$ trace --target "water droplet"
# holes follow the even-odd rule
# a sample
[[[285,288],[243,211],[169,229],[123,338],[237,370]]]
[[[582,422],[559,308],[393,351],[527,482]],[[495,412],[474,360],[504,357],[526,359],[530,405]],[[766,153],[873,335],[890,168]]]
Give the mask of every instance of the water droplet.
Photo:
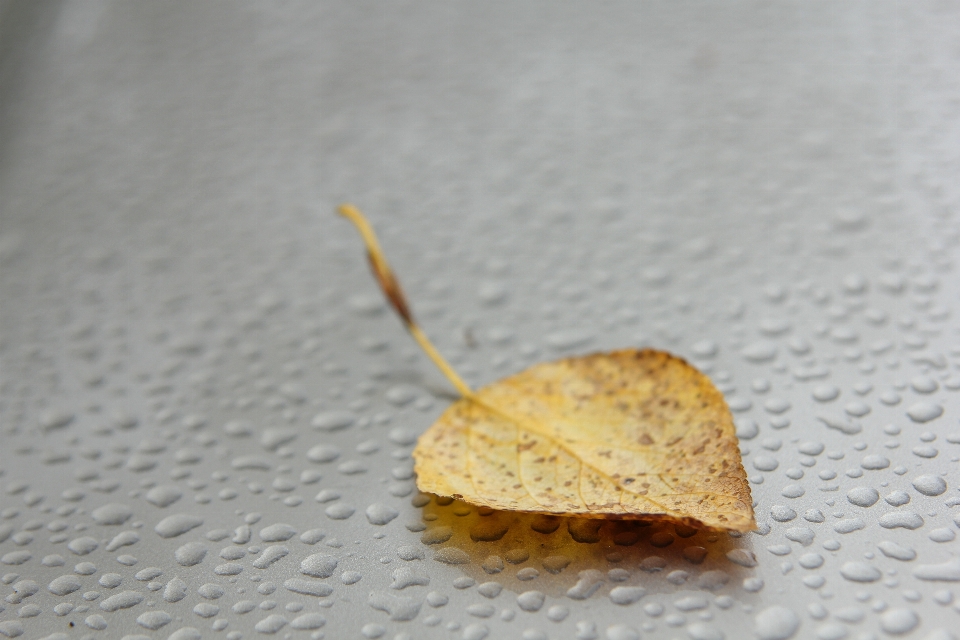
[[[136,622],[141,626],[150,630],[156,630],[161,628],[173,620],[172,616],[164,611],[157,610],[144,613],[137,617]]]
[[[299,630],[314,630],[322,627],[327,623],[324,617],[318,613],[308,613],[299,616],[292,621],[290,623],[291,628]]]
[[[817,416],[817,419],[829,428],[836,430],[848,435],[853,435],[862,431],[862,426],[849,420],[848,417],[831,414]]]
[[[507,562],[514,564],[521,564],[529,559],[529,552],[525,549],[519,548],[517,549],[513,549],[507,552],[504,556]]]
[[[652,546],[659,548],[664,548],[672,544],[675,539],[673,535],[665,531],[661,531],[656,533],[655,533],[650,537],[649,541]]]
[[[467,625],[464,629],[462,635],[463,640],[482,640],[488,636],[489,630],[487,626],[477,623]]]
[[[922,401],[914,404],[909,407],[907,414],[914,422],[921,423],[925,423],[940,417],[944,411],[942,406],[930,402]]]
[[[338,559],[332,555],[320,554],[313,554],[306,557],[301,563],[299,569],[301,573],[315,577],[322,578],[327,578],[332,576],[338,565]]]
[[[344,411],[327,411],[315,415],[310,424],[316,429],[329,432],[344,429],[351,426],[356,421],[356,417],[352,412]]]
[[[517,604],[523,611],[532,612],[539,611],[545,601],[545,595],[539,591],[526,591],[517,596]]]
[[[910,502],[910,497],[906,492],[897,490],[890,493],[884,498],[887,503],[893,506],[901,506]]]
[[[694,356],[705,359],[714,357],[719,352],[719,347],[716,342],[709,340],[701,340],[691,345],[691,351]]]
[[[434,555],[434,560],[442,563],[455,565],[458,564],[466,564],[470,562],[469,555],[461,549],[453,547],[446,547],[438,550]]]
[[[755,438],[759,432],[759,427],[755,420],[741,418],[736,421],[736,436],[742,440],[749,440]]]
[[[703,622],[695,622],[686,627],[687,634],[691,640],[725,640],[725,634],[715,627]]]
[[[284,445],[296,439],[298,433],[296,430],[284,428],[266,428],[261,435],[261,445],[269,451],[275,451]]]
[[[795,519],[797,516],[796,512],[792,509],[788,507],[780,505],[771,506],[771,518],[778,522],[786,522]]]
[[[800,625],[800,618],[792,610],[780,605],[775,605],[762,610],[755,618],[754,630],[761,640],[786,640],[794,636]]]
[[[89,554],[98,548],[99,544],[97,540],[88,536],[73,539],[68,543],[67,548],[75,554],[81,556]]]
[[[218,599],[224,595],[225,591],[220,585],[213,583],[206,583],[198,588],[198,594],[205,599]]]
[[[82,586],[78,578],[72,575],[63,575],[53,580],[49,583],[47,588],[50,593],[59,596],[64,596],[79,590]]]
[[[164,508],[174,503],[182,497],[182,491],[177,487],[170,485],[160,485],[149,490],[145,495],[145,499],[150,503],[160,508]]]
[[[662,571],[667,565],[667,561],[663,558],[659,556],[650,556],[643,559],[638,566],[641,570],[652,573]]]
[[[483,304],[492,306],[497,305],[506,300],[508,293],[506,286],[502,282],[488,281],[480,284],[478,288],[478,296]]]
[[[924,522],[922,517],[918,514],[910,512],[893,512],[882,515],[879,521],[880,526],[888,529],[899,528],[903,528],[913,530],[923,526]]]
[[[549,556],[543,559],[542,566],[550,573],[555,574],[559,573],[571,563],[571,557],[560,555],[552,555],[554,556]]]
[[[163,597],[165,601],[172,603],[182,600],[187,594],[187,584],[179,578],[173,578],[166,585],[163,592]]]
[[[267,634],[274,634],[280,631],[288,622],[286,618],[278,614],[272,614],[254,624],[254,628],[257,632]]]
[[[623,605],[630,605],[641,599],[647,593],[644,588],[636,586],[619,586],[614,588],[610,591],[609,598],[614,604]]]
[[[882,403],[889,406],[894,406],[898,404],[901,400],[901,396],[894,391],[890,390],[880,395],[879,398]]]
[[[880,615],[880,625],[882,630],[890,634],[899,635],[908,633],[917,627],[919,623],[919,617],[911,610],[903,608],[893,608]]]
[[[938,449],[930,445],[920,445],[913,448],[912,453],[916,456],[929,459],[937,456],[939,452]]]
[[[154,529],[157,534],[162,538],[171,538],[176,537],[202,525],[203,521],[201,518],[187,514],[181,513],[166,517],[158,523]]]
[[[791,408],[791,403],[783,398],[769,398],[764,403],[764,408],[768,413],[777,414],[782,414]]]
[[[930,581],[960,582],[960,558],[954,557],[946,562],[939,564],[921,565],[916,567],[913,572],[913,576],[921,580]]]
[[[816,386],[813,390],[812,395],[814,399],[820,402],[829,402],[835,400],[840,394],[840,389],[834,385],[823,384]]]
[[[366,512],[366,517],[371,524],[378,525],[386,525],[399,515],[398,511],[386,505],[379,503],[374,503],[367,507]]]
[[[84,624],[91,629],[96,630],[105,630],[108,626],[107,622],[100,614],[95,614],[89,616],[84,619]]]
[[[615,624],[608,627],[606,631],[606,636],[607,640],[639,640],[641,636],[636,630],[629,626],[622,624]]]
[[[32,554],[25,550],[6,553],[0,559],[0,563],[17,566],[25,563],[32,559]]]
[[[125,591],[109,597],[101,602],[99,606],[102,611],[111,612],[132,607],[140,603],[144,600],[144,596],[138,592],[132,591]]]
[[[570,598],[576,600],[585,600],[598,590],[604,581],[604,574],[600,571],[592,569],[581,571],[578,575],[578,580],[576,584],[567,591],[566,595]]]
[[[818,553],[806,553],[798,561],[801,567],[808,569],[816,569],[823,565],[824,561],[823,556]]]
[[[193,607],[193,612],[202,618],[211,618],[219,613],[221,608],[214,604],[210,604],[209,602],[202,602]]]
[[[324,597],[328,596],[333,592],[333,588],[329,584],[314,580],[292,578],[287,580],[283,584],[284,588],[294,593],[319,597]]]
[[[862,417],[870,413],[871,410],[868,404],[858,401],[854,401],[846,404],[844,407],[844,411],[849,415],[853,417]]]
[[[107,526],[110,525],[123,525],[133,514],[132,510],[127,505],[116,503],[110,503],[93,510],[91,516],[96,524]]]
[[[847,534],[863,529],[866,525],[862,519],[858,518],[849,518],[840,520],[834,524],[833,529],[836,533]]]
[[[390,619],[396,621],[407,621],[415,618],[419,612],[421,605],[421,601],[412,597],[402,596],[397,596],[384,592],[371,592],[368,599],[368,603],[372,608],[386,612],[390,615]]]
[[[778,349],[775,343],[769,341],[761,340],[749,344],[743,348],[742,353],[743,357],[748,361],[754,363],[762,363],[772,361],[776,357]]]
[[[684,559],[693,564],[700,564],[707,558],[707,550],[701,546],[693,545],[684,548],[682,554]]]
[[[58,410],[46,410],[39,415],[38,422],[40,429],[47,432],[63,428],[69,425],[74,419],[74,414],[66,411]]]
[[[590,544],[599,542],[600,538],[599,531],[604,521],[598,519],[578,518],[569,518],[567,521],[567,528],[570,535],[573,540],[579,543]]]
[[[890,463],[889,458],[875,454],[872,454],[865,456],[861,462],[861,467],[866,470],[880,470],[889,467]]]
[[[752,463],[755,468],[760,471],[768,472],[776,470],[780,463],[774,458],[770,456],[761,455],[753,458]]]
[[[869,507],[875,504],[879,499],[879,494],[875,489],[868,487],[856,487],[847,492],[847,498],[850,503],[860,507]]]
[[[355,508],[344,503],[337,502],[327,507],[324,511],[328,518],[335,520],[344,520],[355,514]]]
[[[299,540],[305,544],[314,545],[326,537],[326,535],[321,529],[311,529],[300,535]],[[243,542],[239,544],[244,544],[247,542]]]
[[[726,572],[718,570],[710,570],[701,574],[697,581],[697,586],[701,588],[713,591],[720,589],[729,582],[730,576]]]
[[[345,571],[341,574],[340,579],[341,583],[345,585],[350,585],[354,584],[358,582],[362,579],[362,575],[358,572],[354,571]]]
[[[794,499],[802,497],[805,493],[805,491],[801,485],[797,484],[793,484],[785,486],[781,493],[783,497]]]
[[[851,561],[843,564],[840,569],[841,574],[846,580],[857,582],[873,582],[880,579],[882,575],[879,569],[863,562],[855,562]]]
[[[943,494],[948,489],[945,481],[942,477],[933,475],[925,474],[914,479],[912,484],[917,491],[926,496],[937,496]]]
[[[487,517],[479,521],[472,526],[469,533],[472,540],[476,542],[490,542],[499,540],[508,532],[509,523],[496,518]]]
[[[950,529],[946,528],[938,528],[931,531],[929,535],[929,539],[935,542],[942,543],[953,541],[956,537],[954,532]]]
[[[701,595],[692,595],[681,598],[673,603],[678,610],[686,612],[704,609],[708,607],[709,603],[706,597]]]
[[[254,568],[261,569],[265,569],[289,554],[289,549],[281,545],[271,545],[266,548],[252,564]]]
[[[445,526],[434,526],[436,527],[431,527],[424,531],[420,539],[421,543],[428,545],[440,544],[450,539],[453,535],[453,531],[451,527]]]
[[[789,540],[796,542],[804,546],[809,546],[813,541],[815,537],[814,531],[807,527],[793,527],[788,529],[784,532],[784,536]]]
[[[390,589],[401,590],[411,586],[424,586],[429,585],[430,581],[429,577],[416,574],[409,567],[405,566],[394,569],[393,576],[393,581],[390,586]]]
[[[912,378],[910,382],[912,389],[918,393],[925,394],[929,394],[938,390],[939,386],[936,380],[928,376],[917,376]]]
[[[105,547],[106,551],[111,552],[115,551],[123,547],[132,545],[140,541],[140,537],[135,531],[124,531],[113,537],[109,543]]]
[[[110,589],[116,588],[122,584],[123,579],[121,575],[114,573],[108,573],[101,576],[97,583],[104,587]]]
[[[194,566],[202,562],[206,555],[208,550],[204,545],[198,542],[190,542],[178,548],[175,552],[175,559],[180,565],[185,567]]]
[[[916,556],[916,552],[912,549],[891,541],[882,541],[876,545],[884,556],[902,561],[912,561]]]
[[[252,532],[249,525],[244,524],[236,528],[233,536],[231,540],[234,544],[247,544],[250,540],[252,536]]]
[[[223,429],[224,433],[229,436],[239,438],[251,436],[253,432],[252,426],[248,423],[241,421],[231,421],[224,424]]]

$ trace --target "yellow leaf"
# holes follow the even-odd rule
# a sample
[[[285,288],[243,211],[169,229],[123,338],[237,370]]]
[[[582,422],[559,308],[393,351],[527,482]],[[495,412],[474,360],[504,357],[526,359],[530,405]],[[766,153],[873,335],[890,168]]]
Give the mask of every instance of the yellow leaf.
[[[420,490],[496,509],[584,517],[660,519],[729,530],[746,531],[756,529],[750,493],[730,412],[722,396],[707,377],[678,357],[660,351],[630,349],[542,363],[474,392],[459,378],[418,327],[368,224],[358,210],[345,204],[339,210],[359,227],[368,248],[371,264],[383,290],[415,339],[463,395],[420,438],[414,453],[417,484]]]
[[[457,498],[475,504],[500,509],[591,517],[663,516],[711,527],[746,531],[755,528],[750,493],[740,456],[731,417],[721,394],[704,375],[679,358],[654,350],[625,350],[542,363],[478,390],[473,398],[456,401],[420,439],[414,453],[418,486],[423,491]]]

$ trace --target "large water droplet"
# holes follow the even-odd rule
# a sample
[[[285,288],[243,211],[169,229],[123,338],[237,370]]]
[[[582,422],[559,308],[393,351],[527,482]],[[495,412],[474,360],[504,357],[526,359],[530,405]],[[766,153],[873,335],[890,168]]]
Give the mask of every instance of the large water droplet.
[[[945,481],[942,477],[933,475],[925,474],[914,479],[912,484],[917,491],[926,496],[937,496],[943,494],[947,489],[947,485]]]
[[[775,605],[762,610],[755,618],[754,630],[761,640],[786,640],[794,636],[800,625],[800,618],[795,612],[781,605]]]
[[[907,414],[914,422],[921,423],[925,423],[940,417],[944,411],[943,406],[929,402],[924,401],[915,403],[908,408]]]

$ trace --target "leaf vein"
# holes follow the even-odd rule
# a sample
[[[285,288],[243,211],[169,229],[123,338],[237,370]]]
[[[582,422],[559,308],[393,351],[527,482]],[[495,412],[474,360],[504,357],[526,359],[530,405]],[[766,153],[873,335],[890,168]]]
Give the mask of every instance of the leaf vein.
[[[523,428],[542,437],[549,439],[557,446],[565,451],[579,461],[581,466],[586,465],[592,469],[598,474],[623,492],[628,492],[638,496],[663,510],[665,514],[676,516],[677,512],[654,500],[637,492],[624,489],[617,481],[604,471],[595,465],[583,460],[576,452],[569,448],[558,438],[552,435],[538,424],[535,428],[530,428],[530,424],[535,422],[527,420],[522,420],[483,400],[476,393],[464,399],[470,400],[516,425],[518,434],[517,439],[519,443],[519,430]],[[521,482],[526,490],[526,486],[522,478],[522,467],[519,463],[519,451],[518,454],[518,464]],[[527,493],[538,504],[543,505],[527,488]],[[584,504],[590,509],[588,505],[584,499]]]

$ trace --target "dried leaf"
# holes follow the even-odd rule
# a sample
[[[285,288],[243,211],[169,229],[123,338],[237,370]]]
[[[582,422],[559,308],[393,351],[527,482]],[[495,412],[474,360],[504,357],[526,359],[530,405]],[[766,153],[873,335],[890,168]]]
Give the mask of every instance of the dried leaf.
[[[425,491],[497,509],[572,516],[659,519],[747,532],[756,528],[749,489],[730,413],[722,395],[707,377],[681,359],[661,351],[630,349],[539,364],[474,392],[457,375],[419,329],[368,224],[358,210],[346,204],[339,211],[356,223],[366,242],[377,279],[410,332],[463,395],[420,438],[414,453],[418,488]]]
[[[474,398],[457,400],[420,439],[414,454],[419,489],[476,504],[501,509],[594,517],[635,517],[648,514],[693,521],[707,526],[744,531],[755,528],[751,500],[730,414],[720,393],[705,376],[679,358],[654,350],[625,350],[540,364],[478,390]]]

